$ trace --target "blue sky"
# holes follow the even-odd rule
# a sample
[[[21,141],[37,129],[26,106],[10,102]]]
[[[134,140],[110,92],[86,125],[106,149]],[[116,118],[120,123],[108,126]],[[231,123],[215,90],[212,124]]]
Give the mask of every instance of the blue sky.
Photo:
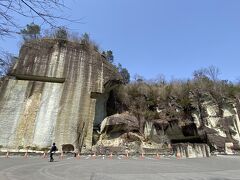
[[[82,24],[69,24],[68,28],[80,34],[87,32],[90,34],[91,38],[95,40],[103,50],[111,49],[115,57],[115,61],[120,63],[130,71],[132,77],[135,73],[141,75],[148,79],[154,78],[160,74],[164,74],[167,79],[175,78],[180,79],[192,78],[192,71],[213,65],[219,68],[221,72],[220,78],[234,81],[240,77],[239,69],[240,63],[240,0],[66,0],[65,4],[70,8],[64,13],[69,15],[74,19],[82,18]],[[19,48],[19,38],[12,38],[1,42],[0,46],[3,46],[10,51],[16,53]],[[21,20],[27,23],[32,21]]]

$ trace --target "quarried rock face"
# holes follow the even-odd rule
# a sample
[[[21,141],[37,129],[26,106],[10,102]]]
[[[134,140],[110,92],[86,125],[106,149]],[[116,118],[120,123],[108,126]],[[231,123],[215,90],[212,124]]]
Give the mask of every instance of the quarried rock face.
[[[190,158],[205,157],[209,157],[210,155],[210,149],[208,145],[204,144],[194,144],[187,143],[183,144],[177,144],[173,145],[173,151],[176,157],[179,158],[185,157],[186,158]]]
[[[164,111],[166,107],[162,107],[162,110],[158,112],[160,119],[148,120],[144,122],[144,133],[141,133],[139,124],[141,120],[128,113],[117,114],[106,118],[102,123],[101,134],[98,144],[109,146],[120,146],[124,144],[132,148],[131,150],[136,152],[147,151],[157,152],[158,151],[170,150],[170,148],[166,148],[171,144],[175,147],[175,152],[186,153],[181,155],[187,157],[206,157],[209,152],[224,153],[231,154],[238,153],[240,149],[240,126],[239,115],[240,109],[239,102],[233,99],[221,97],[222,101],[218,102],[216,100],[211,94],[207,93],[198,96],[194,95],[190,97],[191,106],[184,116],[180,113],[179,114],[181,106],[175,102],[172,102],[172,109],[176,110],[174,118],[160,118],[165,116],[161,116],[161,113],[165,113]]]
[[[198,134],[201,138],[206,140],[210,146],[212,150],[221,152],[225,152],[225,143],[233,143],[232,149],[239,150],[240,140],[240,135],[239,130],[240,128],[239,113],[236,107],[237,102],[230,99],[226,99],[220,104],[216,103],[213,97],[208,94],[205,98],[201,99],[202,103],[195,107],[196,110],[192,112],[192,114],[197,130]],[[201,107],[201,111],[199,110]]]
[[[95,121],[100,121],[104,119],[106,115],[106,102],[108,97],[108,93],[115,85],[121,81],[121,77],[113,66],[107,62],[99,53],[89,48],[85,45],[71,42],[67,42],[61,45],[57,40],[50,40],[45,39],[24,44],[21,49],[18,62],[14,67],[10,76],[7,77],[1,87],[0,96],[0,145],[11,148],[16,148],[20,146],[26,147],[27,146],[41,148],[49,147],[54,141],[59,146],[66,144],[72,144],[76,149],[83,147],[87,150],[91,149],[92,141],[93,125]],[[102,113],[95,113],[100,108]]]
[[[239,102],[233,99],[221,97],[218,98],[222,100],[221,102],[217,102],[215,98],[211,94],[207,93],[204,93],[199,96],[195,95],[190,96],[191,103],[191,107],[188,111],[189,116],[176,116],[171,119],[158,119],[145,122],[145,136],[150,139],[154,140],[159,139],[158,143],[170,142],[173,144],[183,143],[200,144],[208,144],[212,151],[230,153],[236,152],[240,150],[240,142],[239,123],[240,125],[239,116]],[[173,104],[173,109],[176,109],[176,114],[178,113],[178,109],[182,107],[174,101]],[[160,113],[164,113],[164,106]],[[229,143],[232,146],[228,146]]]

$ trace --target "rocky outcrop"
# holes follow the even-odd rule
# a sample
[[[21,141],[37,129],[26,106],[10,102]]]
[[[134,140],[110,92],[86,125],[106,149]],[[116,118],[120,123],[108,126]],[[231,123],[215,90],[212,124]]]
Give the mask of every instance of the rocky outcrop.
[[[107,133],[122,132],[124,133],[129,132],[139,131],[139,124],[138,120],[135,116],[131,115],[128,113],[125,113],[121,114],[116,114],[108,117],[104,119],[101,123],[101,128],[100,132],[103,133]]]
[[[223,152],[225,151],[225,143],[233,143],[233,149],[239,149],[240,141],[239,127],[240,122],[239,120],[238,111],[236,108],[236,103],[234,99],[226,98],[222,97],[221,103],[217,102],[215,98],[209,94],[205,94],[205,96],[201,98],[202,103],[194,106],[195,110],[191,113],[194,120],[194,124],[196,125],[197,129],[198,135],[210,145],[212,151],[216,151]],[[201,107],[201,112],[200,110]]]
[[[101,139],[100,139],[103,145],[112,146],[121,146],[121,144],[125,144],[127,149],[128,142],[135,145],[133,147],[135,152],[147,151],[161,149],[168,149],[169,145],[176,147],[174,152],[180,151],[185,153],[182,156],[189,157],[203,157],[208,156],[209,152],[208,147],[210,147],[211,152],[218,152],[232,154],[237,152],[240,150],[239,115],[238,103],[234,99],[222,97],[223,101],[219,102],[209,93],[202,93],[200,96],[193,94],[189,96],[190,102],[188,112],[184,112],[183,107],[177,102],[176,98],[173,97],[168,105],[160,109],[156,108],[160,118],[152,120],[148,120],[144,122],[144,133],[140,133],[139,119],[128,113],[119,114],[108,117],[102,122]],[[193,149],[191,154],[185,152],[191,151],[185,149]],[[130,134],[133,134],[138,137],[134,139]],[[175,114],[170,117],[167,114]],[[171,111],[168,110],[170,105]]]
[[[150,140],[146,140],[146,138],[140,133],[139,128],[139,122],[137,118],[133,115],[127,112],[125,112],[121,114],[116,114],[108,117],[103,120],[101,124],[100,138],[99,139],[95,146],[96,150],[99,147],[104,147],[110,150],[111,152],[111,149],[117,149],[121,150],[117,153],[124,153],[127,151],[130,153],[143,153],[141,152],[147,153],[158,152],[159,150],[162,146],[163,145]]]
[[[109,91],[117,84],[121,81],[121,77],[113,66],[106,61],[104,57],[96,51],[83,44],[70,42],[60,43],[56,40],[44,39],[27,43],[22,46],[17,64],[14,67],[10,75],[4,81],[0,93],[0,145],[11,148],[24,147],[29,146],[39,148],[49,147],[54,141],[59,146],[66,144],[72,144],[76,149],[84,147],[84,150],[91,150],[92,144],[93,127],[95,123],[103,120],[106,115],[106,103]],[[101,113],[97,110],[100,109]]]
[[[176,114],[174,118],[163,121],[162,119],[158,120],[150,121],[152,125],[151,132],[154,132],[154,134],[162,135],[166,136],[168,141],[172,143],[206,143],[211,147],[211,151],[224,152],[226,148],[226,144],[231,143],[234,145],[232,147],[233,151],[239,151],[240,144],[239,133],[239,115],[238,111],[236,107],[236,101],[230,98],[226,99],[222,98],[221,104],[217,103],[215,98],[211,94],[207,93],[202,93],[200,96],[193,93],[190,97],[191,102],[191,106],[187,113],[190,115],[184,118],[181,114],[181,105],[176,103],[175,99],[173,97],[173,108]],[[151,136],[148,132],[149,138]],[[163,110],[159,113],[161,113],[165,110]]]
[[[212,151],[221,152],[226,152],[226,147],[228,143],[232,144],[232,151],[239,151],[240,144],[239,133],[239,113],[236,107],[238,103],[234,99],[221,97],[222,101],[218,103],[215,98],[209,93],[202,93],[201,95],[191,94],[190,97],[190,108],[185,113],[181,105],[177,103],[177,97],[172,99],[171,103],[169,103],[172,109],[173,117],[171,118],[168,117],[164,119],[152,120],[145,123],[146,129],[145,135],[151,139],[154,137],[159,137],[159,139],[163,139],[162,143],[167,142],[171,142],[172,144],[179,143],[205,143],[209,145]],[[162,115],[168,107],[167,106],[158,111],[161,117],[167,117]]]
[[[96,145],[96,146],[113,147],[126,147],[124,146],[128,144],[128,142],[137,142],[138,145],[143,139],[139,134],[139,126],[138,121],[136,117],[126,112],[122,114],[116,114],[108,117],[103,120],[101,124],[101,128],[99,133],[100,137]]]
[[[208,145],[203,143],[198,143],[190,144],[192,143],[171,144],[170,140],[171,138],[171,133],[167,135],[161,134],[157,134],[158,131],[157,126],[161,126],[163,131],[170,124],[157,120],[150,122],[146,122],[144,132],[144,134],[140,134],[138,122],[137,118],[127,112],[122,114],[118,114],[105,118],[101,125],[101,133],[100,138],[95,148],[98,153],[108,153],[112,152],[119,153],[125,153],[127,152],[133,154],[139,153],[150,154],[170,154],[174,155],[179,158],[183,158],[210,157],[210,149]],[[184,137],[183,135],[178,138]],[[174,133],[174,127],[172,130]],[[176,134],[179,132],[177,130]],[[129,124],[129,127],[126,125]]]

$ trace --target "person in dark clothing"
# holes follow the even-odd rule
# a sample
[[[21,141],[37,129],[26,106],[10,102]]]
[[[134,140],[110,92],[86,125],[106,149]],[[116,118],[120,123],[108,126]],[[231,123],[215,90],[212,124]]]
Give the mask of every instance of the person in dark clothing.
[[[58,150],[54,142],[53,144],[50,151],[50,162],[53,162],[54,161],[53,157],[53,153]]]

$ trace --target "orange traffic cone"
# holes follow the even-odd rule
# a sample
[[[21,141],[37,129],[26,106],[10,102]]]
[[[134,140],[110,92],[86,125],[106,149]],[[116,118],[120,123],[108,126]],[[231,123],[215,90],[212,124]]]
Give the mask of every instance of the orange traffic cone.
[[[25,153],[24,157],[25,159],[28,158],[28,149]]]
[[[93,156],[92,154],[92,159],[96,159],[96,152],[94,152]]]
[[[179,152],[176,154],[176,158],[179,159],[181,158],[181,156]]]
[[[63,153],[62,151],[59,157],[59,159],[63,160]]]
[[[109,159],[113,159],[113,155],[111,151],[109,158]]]
[[[46,152],[44,152],[42,156],[43,159],[47,157]]]
[[[140,159],[144,159],[144,153],[141,153]]]
[[[129,155],[127,151],[126,154],[125,159],[129,159]]]
[[[80,154],[78,153],[76,157],[78,158],[76,159],[80,159]]]
[[[8,150],[5,157],[8,158],[9,158],[9,152]]]

